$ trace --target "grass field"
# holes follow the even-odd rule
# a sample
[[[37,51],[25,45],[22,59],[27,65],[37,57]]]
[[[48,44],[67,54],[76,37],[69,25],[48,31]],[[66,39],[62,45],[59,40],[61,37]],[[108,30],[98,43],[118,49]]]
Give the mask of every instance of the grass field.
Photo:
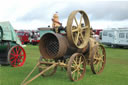
[[[94,75],[91,71],[90,67],[88,65],[87,68],[86,73],[83,79],[77,82],[71,82],[69,79],[65,70],[61,71],[59,68],[56,73],[52,76],[48,77],[43,77],[41,76],[36,79],[37,80],[32,81],[29,85],[128,85],[128,49],[126,49],[110,48],[106,47],[107,60],[106,65],[104,70],[101,74],[97,75]],[[26,61],[24,65],[24,66],[16,68],[9,66],[0,66],[0,85],[20,85],[20,84],[23,80],[33,68],[36,64],[40,56],[39,49],[38,51],[38,46],[33,46],[29,45],[26,47],[25,48],[27,56]],[[37,74],[38,73],[38,69],[31,75],[33,76]]]

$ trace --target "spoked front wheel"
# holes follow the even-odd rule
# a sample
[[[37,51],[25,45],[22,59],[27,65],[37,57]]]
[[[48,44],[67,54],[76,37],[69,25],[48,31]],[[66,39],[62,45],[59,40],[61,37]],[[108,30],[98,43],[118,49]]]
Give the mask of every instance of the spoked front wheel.
[[[73,54],[70,58],[70,59],[68,63],[67,71],[70,79],[73,81],[77,81],[83,78],[86,70],[86,65],[84,57],[81,53],[77,53]]]
[[[21,46],[17,45],[15,46],[14,46],[9,50],[8,55],[8,60],[11,66],[16,67],[23,66],[26,59],[26,55],[25,51]]]

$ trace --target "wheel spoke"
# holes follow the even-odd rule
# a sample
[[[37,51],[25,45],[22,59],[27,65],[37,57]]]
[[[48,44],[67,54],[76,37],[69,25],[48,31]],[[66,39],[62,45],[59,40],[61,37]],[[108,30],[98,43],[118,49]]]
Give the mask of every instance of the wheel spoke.
[[[71,68],[75,68],[75,66],[71,66]]]
[[[83,12],[81,15],[79,26],[80,25],[81,26],[83,16]]]
[[[93,58],[96,60],[101,60],[101,58]]]
[[[78,60],[78,59],[77,55],[75,58],[76,60],[76,64]]]
[[[23,61],[24,57],[23,59],[20,55],[19,59]]]
[[[79,78],[79,70],[77,70],[77,81]]]
[[[80,76],[83,75],[79,72],[78,72]]]
[[[100,62],[99,60],[98,71],[99,72],[102,66],[101,60]]]
[[[76,63],[74,64],[77,65],[78,59],[76,56],[74,60],[72,60]]]
[[[78,44],[79,36],[80,33],[78,31],[77,37],[76,35],[75,43]]]
[[[83,61],[79,64],[82,65],[84,62]]]
[[[74,59],[73,62],[76,66],[77,64],[77,63]]]
[[[100,68],[99,69],[103,68],[102,67],[102,62],[100,60]]]
[[[23,58],[19,58],[22,60],[23,60]]]
[[[14,56],[16,54],[13,48],[12,52],[13,50]]]
[[[75,78],[77,69],[75,69],[72,73],[71,71],[72,77],[74,80]]]
[[[24,56],[24,54],[21,55],[20,53],[20,56]]]
[[[103,58],[104,55],[102,55],[104,54],[100,55],[100,58]]]
[[[79,69],[83,71],[84,68],[83,67],[79,67],[81,68]]]
[[[99,61],[96,65],[95,70],[98,71]]]
[[[10,62],[13,63],[16,59],[15,57],[15,59]]]
[[[82,67],[84,62],[82,60],[79,62],[79,66],[80,70],[81,70],[85,69]],[[82,59],[82,58],[81,57],[81,59]]]
[[[17,62],[20,63],[21,63],[20,59],[18,57]]]
[[[96,60],[100,60],[99,59],[97,55],[96,53],[93,58]]]
[[[79,61],[79,67],[81,63],[81,57],[83,56],[80,56]]]
[[[10,55],[15,56],[15,54],[10,53]]]
[[[84,38],[82,32],[81,33],[81,40],[84,41]]]
[[[15,50],[16,48],[16,52],[18,55],[18,51],[16,46]]]
[[[14,56],[15,57],[10,57],[10,59],[14,59],[16,57]]]
[[[74,16],[75,21],[77,26],[78,26],[78,23],[76,17]]]
[[[97,60],[95,60],[94,59],[93,64],[96,64]]]
[[[18,49],[18,54],[22,51],[19,47]]]
[[[73,74],[78,70],[76,68],[75,70],[70,73]]]
[[[100,60],[97,67],[97,72],[99,72],[100,68]]]
[[[16,61],[16,57],[12,62],[11,60],[11,64],[13,64],[14,62],[14,65]]]
[[[89,27],[87,26],[83,27],[80,29],[85,30]]]
[[[22,52],[22,49],[19,54],[20,56]]]
[[[75,72],[73,75],[73,79],[75,79]]]
[[[102,58],[101,62],[104,63],[104,60]]]
[[[73,34],[74,32],[78,32],[78,28],[74,29],[72,29]]]

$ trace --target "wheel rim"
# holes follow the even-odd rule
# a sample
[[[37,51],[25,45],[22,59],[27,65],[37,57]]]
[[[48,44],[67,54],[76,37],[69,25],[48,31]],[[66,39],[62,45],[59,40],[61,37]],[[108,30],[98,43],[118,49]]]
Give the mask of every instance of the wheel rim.
[[[56,65],[55,67],[42,74],[42,76],[51,76],[56,73],[57,67]],[[41,72],[45,69],[49,67],[50,65],[43,64],[39,64],[38,68],[39,70],[39,72]],[[50,59],[45,59],[41,56],[39,60],[39,62],[43,61],[44,62],[56,62],[54,60]]]
[[[106,57],[105,48],[101,45],[97,45],[99,46],[95,46],[92,53],[93,53],[93,56],[91,58],[91,69],[94,74],[98,74],[102,72],[106,63]]]
[[[68,63],[67,71],[69,76],[70,80],[75,81],[77,81],[83,78],[86,70],[86,65],[85,60],[83,55],[79,53],[76,53],[72,55]]]
[[[80,10],[75,10],[77,11],[73,11],[68,18],[67,27],[66,31],[67,33],[68,39],[70,43],[78,48],[82,48],[86,46],[88,42],[90,34],[90,25],[89,20],[87,15],[84,11]],[[80,17],[79,23],[76,17],[77,15],[78,15],[78,17],[79,19]],[[80,14],[79,16],[78,13],[79,14]],[[83,23],[83,27],[82,25]]]
[[[8,53],[8,57],[10,65],[14,67],[23,66],[26,59],[26,54],[24,50],[21,46],[15,45],[17,46],[14,46],[10,49]]]

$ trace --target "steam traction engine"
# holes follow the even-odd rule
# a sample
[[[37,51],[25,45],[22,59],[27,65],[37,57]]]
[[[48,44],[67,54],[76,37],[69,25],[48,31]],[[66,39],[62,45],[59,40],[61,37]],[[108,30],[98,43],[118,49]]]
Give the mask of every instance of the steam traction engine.
[[[58,66],[64,67],[67,71],[67,73],[69,77],[72,81],[77,81],[83,78],[86,71],[86,65],[90,65],[91,67],[91,69],[94,74],[98,74],[102,72],[103,71],[106,60],[106,55],[104,47],[98,43],[95,39],[91,37],[90,29],[90,25],[89,20],[87,15],[84,11],[80,10],[75,10],[77,11],[73,11],[68,18],[67,24],[66,29],[65,27],[66,32],[62,34],[60,33],[47,33],[41,37],[39,45],[39,49],[42,56],[40,58],[38,63],[32,71],[25,79],[22,83],[24,85],[28,84],[29,83],[36,78],[41,75],[44,76],[48,76],[53,75],[56,71]],[[25,83],[24,83],[34,70],[37,66],[38,68],[40,73],[34,77],[30,80]],[[58,28],[59,30],[59,27]]]
[[[9,65],[9,64],[14,67],[18,67],[23,65],[25,61],[26,57],[26,54],[24,50],[20,45],[21,45],[21,43],[15,32],[13,28],[9,22],[0,22],[0,64],[3,65]]]

